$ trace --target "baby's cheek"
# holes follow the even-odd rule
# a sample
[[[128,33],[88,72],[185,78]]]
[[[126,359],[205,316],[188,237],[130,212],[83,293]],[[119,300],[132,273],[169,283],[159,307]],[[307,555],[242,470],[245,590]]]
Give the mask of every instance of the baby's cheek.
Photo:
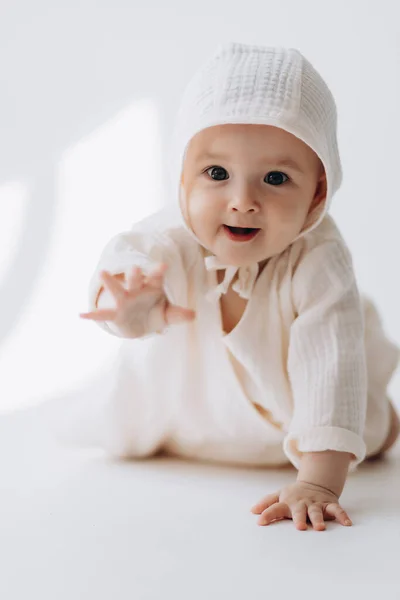
[[[191,193],[187,198],[186,206],[189,216],[192,221],[195,219],[202,219],[200,220],[208,219],[217,212],[214,209],[215,204],[211,198],[205,194],[199,193]]]
[[[309,205],[300,199],[288,208],[288,209],[283,216],[282,222],[284,223],[288,232],[296,235],[300,232],[304,225],[307,219],[308,213]]]
[[[293,242],[300,232],[304,222],[304,218],[303,214],[298,214],[297,211],[282,211],[274,220],[270,219],[268,223],[266,240],[268,248],[271,252],[271,254],[277,254],[282,252]]]
[[[297,226],[297,224],[301,222],[303,217],[303,214],[299,207],[294,207],[281,205],[276,207],[275,211],[269,215],[269,220],[268,218],[269,225],[273,225],[273,229],[278,232],[282,235],[289,234],[291,230]]]

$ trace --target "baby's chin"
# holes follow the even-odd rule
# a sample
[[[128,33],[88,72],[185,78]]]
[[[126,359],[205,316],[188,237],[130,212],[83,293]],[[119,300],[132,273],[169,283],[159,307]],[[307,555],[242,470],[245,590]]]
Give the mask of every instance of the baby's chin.
[[[224,250],[218,251],[218,248],[214,253],[215,255],[221,263],[233,266],[240,267],[244,267],[253,265],[256,263],[261,263],[269,259],[273,255],[265,252],[262,253],[248,250],[243,248],[235,251],[228,251]]]
[[[250,266],[256,263],[261,264],[278,255],[282,254],[291,244],[277,244],[269,246],[264,246],[258,247],[254,245],[253,249],[250,245],[246,247],[247,243],[238,243],[238,247],[227,247],[225,245],[216,244],[212,251],[214,255],[218,258],[221,263],[233,266],[240,267]]]

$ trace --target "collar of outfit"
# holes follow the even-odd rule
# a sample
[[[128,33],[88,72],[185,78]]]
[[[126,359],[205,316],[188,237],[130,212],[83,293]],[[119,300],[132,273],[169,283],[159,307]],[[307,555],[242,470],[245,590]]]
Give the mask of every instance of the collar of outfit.
[[[259,272],[259,264],[255,263],[251,265],[239,267],[225,264],[220,261],[215,255],[205,257],[205,264],[207,271],[212,271],[225,270],[225,275],[223,281],[210,289],[205,297],[212,301],[218,301],[222,295],[227,292],[232,281],[237,273],[238,275],[237,279],[232,286],[232,289],[237,292],[239,296],[245,299],[249,299]]]

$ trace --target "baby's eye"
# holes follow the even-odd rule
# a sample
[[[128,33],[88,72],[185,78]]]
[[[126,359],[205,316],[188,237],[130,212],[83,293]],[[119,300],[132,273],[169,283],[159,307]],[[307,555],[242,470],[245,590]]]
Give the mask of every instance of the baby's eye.
[[[284,183],[289,180],[288,176],[286,175],[282,172],[276,171],[272,171],[267,174],[265,178],[266,183],[276,186],[282,185]]]
[[[224,168],[217,166],[215,166],[210,168],[205,171],[209,174],[212,179],[219,181],[223,180],[228,179],[229,176],[227,172]]]

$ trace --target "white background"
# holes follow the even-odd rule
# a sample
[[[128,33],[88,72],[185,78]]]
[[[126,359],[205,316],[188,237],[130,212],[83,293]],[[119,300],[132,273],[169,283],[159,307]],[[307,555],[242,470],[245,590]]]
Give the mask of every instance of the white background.
[[[339,143],[344,173],[343,185],[334,199],[332,211],[353,253],[360,288],[377,302],[388,335],[400,344],[399,282],[400,230],[399,148],[400,120],[400,11],[396,1],[336,0],[332,2],[287,0],[234,2],[230,0],[108,1],[0,0],[0,244],[0,412],[13,410],[71,393],[87,385],[113,357],[119,342],[90,323],[79,319],[78,313],[87,310],[87,284],[102,249],[109,238],[167,202],[165,162],[169,135],[179,98],[191,74],[222,40],[297,47],[323,75],[336,99],[339,117]],[[400,383],[398,375],[391,388],[397,403],[400,399]]]

